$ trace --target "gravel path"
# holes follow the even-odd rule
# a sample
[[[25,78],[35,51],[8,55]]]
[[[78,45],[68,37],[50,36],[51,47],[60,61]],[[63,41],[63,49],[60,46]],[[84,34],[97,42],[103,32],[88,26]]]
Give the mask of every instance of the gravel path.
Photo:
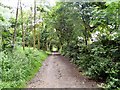
[[[94,81],[90,80],[86,77],[82,75],[74,65],[69,62],[69,60],[61,55],[57,55],[59,54],[55,55],[51,55],[44,61],[43,65],[40,69],[38,73],[36,75],[28,84],[27,88],[97,88],[97,83]]]

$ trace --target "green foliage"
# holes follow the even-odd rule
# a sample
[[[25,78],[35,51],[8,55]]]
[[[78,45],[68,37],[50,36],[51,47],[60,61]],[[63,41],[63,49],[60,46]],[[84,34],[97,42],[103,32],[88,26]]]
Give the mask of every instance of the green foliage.
[[[77,20],[71,15],[65,16],[67,17],[64,23],[70,18],[76,21],[77,23],[74,22],[74,24],[72,24],[74,30],[72,32],[68,32],[63,38],[69,37],[68,35],[68,33],[72,33],[70,38],[70,42],[67,41],[69,40],[65,40],[65,42],[62,46],[62,53],[72,59],[70,60],[75,64],[81,69],[85,71],[85,74],[96,80],[100,80],[100,81],[104,82],[103,88],[104,87],[110,89],[119,89],[120,87],[120,76],[119,78],[120,70],[119,66],[120,62],[120,36],[119,27],[120,21],[119,23],[119,18],[120,2],[112,2],[108,4],[103,2],[93,2],[91,3],[72,3],[74,4],[69,3],[65,4],[63,2],[65,8],[69,9],[71,13],[73,13],[78,16]],[[61,13],[63,9],[61,5]],[[69,13],[69,11],[68,11],[64,14]],[[98,32],[98,34],[94,34],[96,33],[94,32]],[[90,40],[95,39],[92,41]],[[59,6],[59,8],[58,11],[60,8]],[[66,23],[67,26],[69,27]],[[93,34],[94,36],[91,35]],[[78,22],[79,20],[79,24]]]
[[[119,78],[120,71],[120,67],[119,69],[120,62],[117,57],[119,57],[120,55],[119,55],[116,53],[115,57],[114,54],[110,52],[110,51],[114,50],[110,47],[107,47],[111,44],[106,44],[106,46],[101,45],[99,45],[96,43],[98,42],[94,43],[88,46],[80,45],[76,46],[68,47],[67,52],[64,54],[70,57],[71,59],[72,57],[72,62],[76,64],[79,68],[85,71],[85,74],[96,80],[101,81],[107,83],[102,86],[103,87],[111,89],[116,89],[120,87],[120,76]],[[113,48],[115,49],[119,48],[117,46]],[[117,58],[117,60],[114,60],[114,58]],[[73,42],[72,45],[74,45]],[[100,44],[100,42],[98,43]]]
[[[2,70],[0,78],[1,82],[0,84],[0,88],[12,88],[23,87],[27,82],[29,80],[34,76],[36,72],[38,72],[39,69],[42,64],[43,60],[47,57],[46,53],[45,53],[42,51],[34,50],[31,48],[25,48],[25,51],[23,51],[21,47],[17,47],[17,49],[12,52],[14,53],[7,52],[5,51],[1,52],[1,57],[0,62],[2,62],[0,66],[1,66]]]
[[[47,5],[40,4],[37,8],[37,12],[36,19],[43,21],[36,24],[36,33],[35,38],[39,38],[35,40],[36,44],[40,43],[40,49],[47,50],[51,50],[52,46],[60,48],[61,53],[71,58],[72,62],[76,64],[80,68],[85,71],[85,74],[97,80],[101,80],[101,81],[105,82],[103,86],[109,89],[120,89],[120,67],[119,69],[120,63],[120,0],[114,0],[108,1],[106,2],[67,2],[69,3],[62,2],[57,2],[55,7],[51,7]],[[32,76],[32,72],[37,71],[43,59],[45,54],[40,51],[28,49],[27,47],[25,51],[20,50],[22,49],[18,47],[16,51],[12,50],[12,46],[11,44],[13,37],[13,33],[15,25],[15,17],[12,17],[8,20],[6,19],[5,14],[0,12],[0,29],[2,30],[1,34],[2,42],[2,48],[3,52],[1,52],[1,59],[0,63],[2,67],[0,69],[0,79],[2,79],[0,82],[0,87],[21,87],[23,82],[25,83],[27,80],[26,76]],[[33,34],[32,30],[34,26],[32,26],[33,19],[32,10],[24,11],[23,9],[23,21],[20,15],[18,15],[17,27],[16,36],[16,46],[18,45],[22,46],[22,36],[23,34],[21,29],[21,25],[24,21],[25,37],[25,42],[26,46],[33,46]],[[1,4],[3,9],[0,9],[2,12],[6,9],[2,6],[6,6]],[[38,58],[41,57],[41,59]],[[51,52],[46,52],[49,53]]]

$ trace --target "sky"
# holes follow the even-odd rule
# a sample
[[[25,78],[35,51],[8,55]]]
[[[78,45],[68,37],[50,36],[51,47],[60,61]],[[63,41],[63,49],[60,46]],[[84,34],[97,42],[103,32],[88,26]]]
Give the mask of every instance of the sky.
[[[108,2],[115,1],[120,1],[118,0],[44,0],[48,2],[49,2],[51,6],[54,6],[56,1],[64,1],[62,2],[73,1],[71,2],[75,1],[73,2],[78,1],[110,1]],[[11,6],[11,7],[15,8],[17,5],[17,1],[19,0],[0,0],[0,2],[1,2],[5,5]],[[21,0],[24,5],[28,7],[30,7],[32,5],[33,7],[34,1],[35,0]],[[37,0],[38,2],[42,0]]]
[[[7,18],[5,19],[9,19],[11,16],[15,16],[15,14],[14,14],[16,11],[17,4],[18,0],[0,0],[0,3],[4,4],[3,5],[12,7],[12,14],[11,12],[10,14],[11,11],[6,9],[3,9],[3,11],[1,7],[1,12],[0,13],[2,13],[3,16]],[[34,6],[34,0],[21,0],[22,4],[24,4],[23,9],[24,7],[24,11],[26,9],[30,9],[31,6]],[[54,6],[55,4],[55,0],[45,0],[50,3],[51,6]],[[42,0],[37,0],[35,1],[39,2]]]
[[[18,0],[0,0],[0,3],[1,3],[7,6],[9,6],[12,7],[15,13],[15,11],[17,6],[17,2]],[[34,0],[21,0],[22,4],[24,4],[24,6],[23,7],[24,9],[27,9],[27,8],[30,9],[30,7],[34,5]],[[83,1],[83,0],[44,0],[50,3],[51,6],[54,6],[56,1],[57,2],[57,1],[63,1],[63,2],[66,2],[66,1]],[[6,14],[8,12],[3,10],[3,12],[6,17],[9,17],[9,14]],[[105,0],[105,1],[108,1],[111,2],[111,1],[119,1],[119,0]],[[39,3],[41,0],[37,0]],[[89,1],[93,1],[93,0],[89,0]],[[85,2],[86,0],[84,0]],[[99,0],[98,0],[99,1]],[[102,1],[102,0],[101,1]],[[8,13],[9,13],[9,12]]]
[[[17,4],[17,1],[19,0],[0,0],[0,2],[4,4],[5,5],[12,6],[10,7],[16,8]],[[27,7],[30,7],[32,5],[33,7],[34,1],[35,0],[21,0],[23,4]],[[55,1],[57,0],[45,0],[49,2],[51,6],[54,6],[55,5]],[[38,0],[36,1],[40,1],[42,0]]]

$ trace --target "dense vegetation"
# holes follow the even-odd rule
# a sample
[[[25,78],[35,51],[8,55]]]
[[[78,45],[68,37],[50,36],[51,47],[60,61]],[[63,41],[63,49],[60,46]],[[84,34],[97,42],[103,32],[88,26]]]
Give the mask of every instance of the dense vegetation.
[[[98,81],[102,81],[103,83],[99,86],[110,89],[120,89],[120,76],[119,78],[120,72],[120,23],[120,1],[115,2],[77,2],[71,3],[73,2],[67,3],[57,3],[55,7],[51,10],[48,15],[46,21],[48,23],[48,29],[54,30],[55,33],[58,38],[53,39],[60,42],[56,44],[61,46],[60,52],[64,54],[62,55],[65,55],[72,59],[72,62],[76,64],[79,68],[85,72],[85,74]]]
[[[33,18],[33,11],[28,10],[27,12],[23,10],[22,2],[19,0],[18,1],[17,7],[14,13],[10,13],[14,8],[13,9],[10,7],[3,4],[0,4],[0,32],[0,54],[0,89],[5,88],[21,88],[26,87],[27,84],[29,80],[31,80],[38,71],[39,69],[42,65],[43,60],[45,60],[47,56],[47,53],[39,48],[39,46],[37,50],[37,46],[33,48],[34,44],[33,43],[33,32],[32,31],[39,28],[33,28],[37,24],[32,24],[33,21],[35,21],[34,18],[36,16],[35,14]],[[31,12],[31,17],[27,14],[30,12]],[[36,8],[35,5],[34,8]],[[30,18],[32,19],[29,19]]]
[[[0,86],[3,87],[18,87],[23,86],[22,83],[26,83],[27,80],[33,76],[33,73],[37,71],[42,61],[47,55],[41,50],[48,51],[52,50],[53,46],[55,48],[57,47],[62,54],[70,58],[72,62],[78,66],[85,74],[94,79],[103,82],[101,86],[110,89],[117,89],[119,90],[120,86],[120,76],[119,78],[120,72],[120,1],[118,0],[115,1],[113,0],[105,2],[57,2],[55,6],[51,7],[43,1],[41,0],[41,2],[36,4],[36,0],[34,0],[34,7],[30,7],[29,10],[24,10],[20,0],[18,0],[17,8],[15,13],[8,18],[4,15],[3,11],[11,11],[11,7],[1,4],[0,5],[0,29],[2,30],[0,40],[2,41],[1,46],[1,56],[0,60],[1,64],[0,71],[1,75],[0,77],[1,81]]]
[[[24,48],[27,50],[23,51],[21,47],[17,47],[15,51],[11,53],[10,52],[6,52],[6,51],[1,52],[1,56],[0,57],[1,57],[0,62],[2,62],[0,66],[2,66],[2,72],[0,72],[1,73],[0,76],[1,81],[0,82],[0,89],[3,88],[12,88],[25,87],[26,83],[27,85],[28,80],[32,79],[35,74],[36,73],[37,73],[39,69],[42,64],[42,62],[46,57],[47,55],[42,51],[34,50],[31,48]]]

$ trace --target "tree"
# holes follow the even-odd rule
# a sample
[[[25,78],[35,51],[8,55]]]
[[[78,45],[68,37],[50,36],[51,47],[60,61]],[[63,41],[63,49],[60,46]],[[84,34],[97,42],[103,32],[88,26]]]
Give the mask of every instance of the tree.
[[[13,36],[13,44],[12,42],[13,45],[13,49],[15,46],[16,36],[17,24],[18,16],[19,4],[19,0],[18,0],[16,12],[16,15],[15,24]]]
[[[25,50],[25,36],[24,27],[23,18],[23,14],[21,2],[20,0],[20,4],[21,16],[21,22],[22,26],[21,24],[22,28],[22,42],[23,50]]]
[[[36,47],[36,25],[35,27],[36,23],[36,0],[34,0],[34,24],[33,37],[33,41],[34,39],[33,46],[35,50]]]

